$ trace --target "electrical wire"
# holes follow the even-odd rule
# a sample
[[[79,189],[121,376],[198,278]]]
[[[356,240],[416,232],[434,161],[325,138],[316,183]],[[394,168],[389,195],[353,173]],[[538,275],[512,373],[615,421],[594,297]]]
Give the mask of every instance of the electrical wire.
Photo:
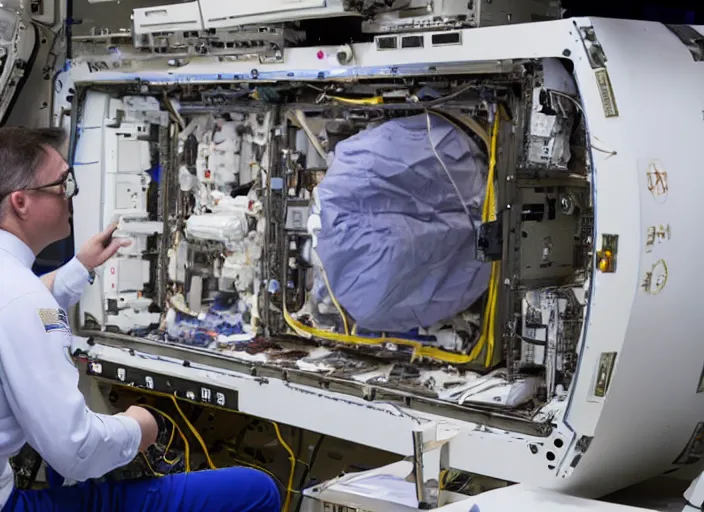
[[[178,112],[175,107],[172,99],[168,97],[167,93],[165,91],[163,95],[164,104],[167,110],[171,115],[173,119],[179,126],[182,131],[186,128],[186,124],[182,116]]]
[[[427,346],[418,341],[401,338],[391,337],[372,338],[331,332],[326,330],[307,326],[292,317],[287,308],[285,299],[283,302],[283,313],[285,321],[292,330],[304,338],[316,338],[346,344],[375,346],[390,343],[406,346],[413,348],[412,360],[422,357],[441,361],[452,364],[466,364],[478,360],[486,347],[484,365],[490,367],[494,357],[496,312],[498,301],[498,289],[500,274],[500,262],[492,262],[489,290],[482,325],[482,332],[478,341],[468,355],[449,352],[439,348]],[[495,176],[497,145],[500,123],[500,117],[506,114],[501,106],[495,115],[491,138],[487,183],[482,215],[482,222],[489,222],[496,219]]]
[[[447,95],[430,101],[431,102],[426,103],[427,108],[435,107],[453,99],[458,97],[468,91],[474,88],[474,89],[478,88],[476,84],[468,84]]]
[[[272,421],[275,432],[280,444],[285,448],[289,455],[290,461],[290,472],[286,490],[286,498],[282,509],[284,512],[288,512],[290,507],[291,497],[293,490],[293,482],[296,466],[296,458],[293,451],[283,438],[281,434],[280,429],[277,423]]]
[[[193,434],[196,439],[200,445],[206,458],[208,465],[210,469],[217,469],[211,458],[208,450],[204,441],[202,437],[195,427],[190,421],[181,409],[175,396],[172,395],[171,398],[174,405],[177,411],[181,416],[184,421]]]
[[[309,460],[303,473],[300,480],[299,489],[304,489],[307,485],[308,477],[313,468],[315,462],[323,442],[326,437],[325,435],[320,435],[311,453]],[[302,496],[298,501],[294,512],[299,512],[302,505]]]
[[[321,268],[321,273],[326,287],[329,295],[336,309],[342,320],[344,329],[344,334],[349,336],[350,332],[347,316],[345,312],[333,293],[328,279],[327,274],[324,268]]]
[[[166,455],[169,451],[172,445],[174,438],[175,438],[176,428],[172,428],[170,438],[164,450],[164,454],[162,457],[164,461],[165,462],[170,465],[172,465],[178,462],[178,458],[171,460],[167,459]]]
[[[547,89],[548,94],[563,98],[569,101],[578,109],[580,113],[584,116],[584,111],[582,106],[577,100],[577,99],[563,92],[551,89]]]
[[[163,474],[155,471],[151,465],[151,464],[148,459],[148,458],[144,452],[141,453],[141,454],[148,468],[155,477],[162,477],[165,475]]]
[[[473,226],[470,212],[460,191],[458,186],[438,152],[435,143],[432,138],[431,134],[432,130],[430,112],[426,111],[426,122],[427,134],[430,145],[434,155],[440,164],[451,183],[467,216],[467,220]]]
[[[287,495],[283,510],[284,512],[288,512],[292,493],[297,492],[293,488],[293,481],[295,474],[297,460],[293,451],[281,434],[278,423],[270,420],[266,420],[272,424],[279,442],[289,455],[290,465],[290,472],[288,480],[288,485],[285,487]],[[214,470],[215,467],[210,458],[209,453],[202,438],[195,428],[187,418],[178,404],[176,396],[170,394],[149,390],[140,389],[140,392],[156,396],[167,397],[171,399],[179,413],[196,437],[204,451],[209,463]],[[163,416],[173,424],[175,429],[177,429],[184,443],[185,449],[185,456],[186,472],[190,472],[190,448],[187,439],[172,417],[155,407],[148,405],[143,405],[143,407],[153,410]],[[247,416],[240,412],[227,409],[222,410],[226,412]],[[120,386],[131,390],[133,389],[128,386]],[[214,408],[221,409],[220,407],[210,406]]]
[[[441,109],[428,109],[427,111],[443,118],[461,131],[468,129],[481,140],[487,153],[490,151],[491,143],[491,137],[488,131],[475,119],[466,114],[459,112],[451,112]]]
[[[327,154],[320,141],[312,131],[308,123],[304,112],[300,110],[290,111],[290,110],[286,112],[286,117],[299,125],[307,135],[312,145],[324,161],[327,161]]]
[[[174,430],[177,431],[182,440],[184,444],[184,454],[185,472],[190,472],[190,447],[189,443],[187,439],[173,418],[161,410],[155,407],[150,405],[144,404],[142,407],[153,410],[171,422]],[[171,439],[169,443],[171,443],[173,439],[173,430]],[[169,463],[165,457],[164,459],[165,462]],[[170,444],[166,446],[170,447]]]
[[[583,120],[587,118],[586,117],[582,104],[575,98],[567,94],[560,91],[550,89],[547,90],[548,94],[558,97],[563,98],[569,101],[577,108],[580,113]],[[609,156],[613,156],[617,154],[616,151],[610,151],[596,146],[592,143],[590,144],[591,148],[597,151],[608,154]]]
[[[498,289],[500,274],[500,261],[493,261],[492,265],[489,286],[489,294],[482,324],[482,333],[480,337],[480,342],[484,341],[487,346],[485,361],[485,366],[490,367],[493,358],[495,342],[495,328],[496,312],[498,304]],[[500,107],[495,115],[491,139],[489,170],[487,180],[487,188],[482,215],[483,222],[491,222],[496,220],[496,208],[495,177],[497,146],[500,121],[503,111]]]
[[[184,444],[184,457],[185,471],[190,473],[190,445],[186,437],[173,418],[158,408],[145,404],[141,406],[153,410],[170,421],[173,427],[171,438],[165,452],[170,448],[173,438],[174,431],[177,431]],[[168,464],[172,464],[176,461],[170,461],[163,456],[164,461]]]
[[[338,102],[353,105],[378,105],[384,103],[383,97],[377,96],[366,98],[348,98],[337,96],[326,95],[323,97],[331,99]]]

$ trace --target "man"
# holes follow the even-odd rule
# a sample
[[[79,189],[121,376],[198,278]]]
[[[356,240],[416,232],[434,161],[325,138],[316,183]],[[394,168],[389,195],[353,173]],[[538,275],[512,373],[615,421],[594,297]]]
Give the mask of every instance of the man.
[[[111,511],[274,511],[280,508],[280,495],[274,482],[264,473],[244,468],[232,468],[175,475],[141,481],[96,483],[89,481],[130,462],[135,456],[155,442],[158,432],[157,422],[147,409],[132,406],[124,413],[112,416],[91,413],[78,389],[78,372],[70,360],[71,332],[65,311],[77,302],[84,287],[91,281],[92,271],[110,258],[125,242],[112,238],[113,226],[86,242],[73,259],[56,272],[39,279],[30,271],[36,255],[50,244],[70,235],[69,201],[78,192],[74,176],[60,152],[65,140],[60,129],[32,130],[21,128],[0,128],[0,510],[12,512],[62,510]],[[63,478],[83,482],[76,485],[36,491],[13,490],[13,474],[7,459],[28,442]]]

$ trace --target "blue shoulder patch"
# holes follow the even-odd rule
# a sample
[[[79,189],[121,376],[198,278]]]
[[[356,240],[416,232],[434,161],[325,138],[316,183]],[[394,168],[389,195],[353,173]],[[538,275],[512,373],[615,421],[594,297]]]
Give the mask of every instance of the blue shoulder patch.
[[[37,311],[40,319],[47,333],[58,331],[72,332],[71,331],[68,321],[68,317],[66,313],[63,309],[39,309]]]

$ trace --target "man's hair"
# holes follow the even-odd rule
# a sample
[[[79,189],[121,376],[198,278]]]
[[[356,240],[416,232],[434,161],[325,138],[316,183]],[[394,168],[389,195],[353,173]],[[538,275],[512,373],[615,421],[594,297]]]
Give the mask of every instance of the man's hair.
[[[6,200],[12,192],[36,186],[36,174],[46,156],[47,147],[51,147],[61,153],[66,139],[66,132],[60,128],[49,128],[33,129],[21,127],[1,127],[0,132],[0,220],[2,217]]]

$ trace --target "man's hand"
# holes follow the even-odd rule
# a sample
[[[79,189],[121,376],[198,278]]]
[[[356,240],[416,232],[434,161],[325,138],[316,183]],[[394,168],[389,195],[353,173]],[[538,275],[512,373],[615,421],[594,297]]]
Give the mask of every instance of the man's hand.
[[[125,247],[131,244],[130,239],[125,239],[113,238],[113,232],[118,228],[118,223],[112,223],[106,230],[90,238],[83,246],[77,254],[76,257],[89,272],[100,266],[113,256],[121,247]]]
[[[137,406],[131,406],[122,414],[132,418],[138,422],[141,428],[142,436],[139,450],[141,452],[145,452],[147,448],[155,443],[159,432],[159,430],[157,422],[153,415],[145,408]]]

